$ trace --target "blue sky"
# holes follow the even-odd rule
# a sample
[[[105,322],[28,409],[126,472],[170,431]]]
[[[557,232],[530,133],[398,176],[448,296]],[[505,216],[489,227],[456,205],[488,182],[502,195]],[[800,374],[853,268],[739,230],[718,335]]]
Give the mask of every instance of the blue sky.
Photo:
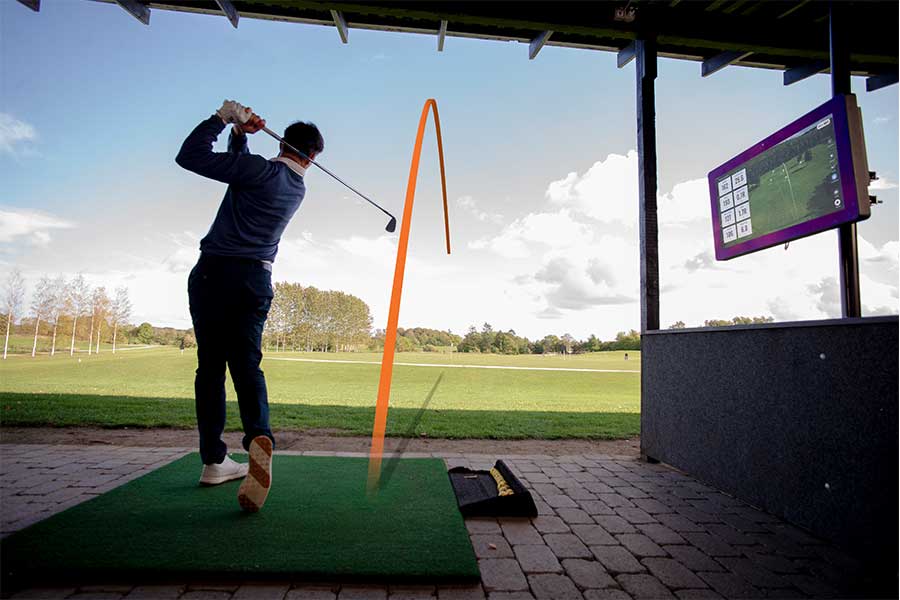
[[[82,270],[97,285],[129,284],[139,318],[184,327],[188,322],[183,280],[223,193],[222,186],[180,170],[172,160],[186,133],[228,97],[252,106],[278,130],[297,118],[317,122],[327,141],[321,162],[400,216],[417,116],[426,97],[437,98],[442,118],[455,254],[441,257],[439,189],[434,142],[425,144],[401,324],[460,329],[486,321],[533,336],[547,332],[607,335],[637,325],[635,229],[631,183],[635,137],[634,68],[617,69],[613,53],[547,47],[531,62],[524,44],[449,38],[440,54],[433,36],[350,30],[350,44],[342,45],[334,28],[243,19],[235,31],[225,18],[155,11],[147,28],[116,6],[84,1],[45,0],[39,15],[14,2],[0,2],[0,111],[8,123],[0,147],[0,176],[6,184],[0,202],[0,275],[17,264],[32,281],[42,273],[71,275]],[[660,190],[670,201],[662,210],[663,321],[732,317],[739,312],[769,313],[783,319],[832,316],[837,244],[833,232],[744,260],[697,269],[710,249],[708,203],[690,182],[828,98],[831,89],[826,75],[784,88],[780,72],[732,67],[704,80],[696,62],[662,60],[657,89]],[[309,173],[307,199],[286,234],[275,278],[355,292],[373,307],[377,327],[385,319],[395,237],[384,235],[382,216],[319,173]],[[868,253],[862,265],[871,313],[897,311],[898,163],[897,86],[869,94],[859,79],[853,82],[864,114],[870,167],[885,177],[880,195],[885,201],[859,229]],[[582,191],[554,198],[549,188],[573,174]],[[256,135],[250,149],[267,156],[275,155],[275,142]],[[771,283],[761,289],[754,282],[769,275]]]

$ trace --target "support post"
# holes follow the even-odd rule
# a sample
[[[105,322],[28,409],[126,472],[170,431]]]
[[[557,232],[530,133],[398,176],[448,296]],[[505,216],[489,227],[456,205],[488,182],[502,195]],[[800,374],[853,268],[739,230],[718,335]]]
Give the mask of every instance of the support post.
[[[641,296],[641,333],[659,329],[659,268],[658,245],[656,133],[655,124],[655,80],[657,73],[657,53],[655,36],[635,41],[636,74],[637,134],[639,185],[640,274]]]
[[[842,315],[844,318],[861,316],[861,306],[856,223],[840,225],[838,230],[839,246],[839,261]],[[841,26],[842,13],[845,8],[842,3],[833,1],[830,6],[829,20],[832,91],[833,95],[851,93],[851,80],[849,60],[849,48],[847,44],[845,28]],[[863,197],[859,201],[866,201]]]

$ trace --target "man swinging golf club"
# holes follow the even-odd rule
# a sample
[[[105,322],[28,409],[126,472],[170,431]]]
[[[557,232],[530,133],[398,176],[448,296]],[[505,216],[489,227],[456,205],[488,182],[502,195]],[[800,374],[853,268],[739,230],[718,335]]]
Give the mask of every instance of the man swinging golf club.
[[[262,332],[274,293],[271,283],[271,272],[280,238],[305,196],[304,174],[312,159],[324,150],[324,141],[318,129],[311,123],[297,122],[286,128],[279,155],[271,160],[249,153],[246,136],[265,128],[265,121],[238,102],[225,101],[215,114],[199,124],[185,140],[175,160],[178,165],[197,174],[229,184],[209,232],[200,242],[201,256],[189,276],[188,287],[190,310],[197,342],[198,366],[195,379],[195,391],[200,453],[204,465],[199,483],[209,486],[244,477],[238,495],[240,507],[254,513],[263,506],[271,486],[274,438],[270,428],[266,382],[260,366]],[[243,446],[249,453],[249,465],[232,461],[221,438],[226,422],[225,367],[227,363],[236,392],[244,433]],[[233,125],[226,153],[212,152],[212,144],[228,123]]]

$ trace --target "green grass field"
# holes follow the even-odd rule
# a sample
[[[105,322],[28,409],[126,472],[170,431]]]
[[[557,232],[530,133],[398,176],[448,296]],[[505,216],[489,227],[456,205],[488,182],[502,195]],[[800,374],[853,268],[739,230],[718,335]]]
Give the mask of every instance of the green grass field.
[[[800,164],[798,158],[794,158],[764,174],[760,178],[759,185],[750,190],[751,214],[754,237],[776,231],[819,216],[834,209],[827,198],[821,205],[824,209],[813,210],[809,207],[808,201],[820,186],[826,183],[831,171],[828,146],[823,143],[811,148],[812,160]]]
[[[522,439],[527,438],[624,438],[639,434],[640,353],[611,352],[565,357],[475,355],[467,354],[397,353],[388,425],[388,435],[458,438]],[[194,427],[193,372],[197,364],[194,352],[165,347],[91,356],[14,356],[0,363],[0,423],[9,426]],[[262,365],[268,381],[273,429],[327,428],[346,435],[370,435],[382,355],[376,353],[267,353]],[[228,382],[229,430],[240,430],[235,394]],[[623,370],[628,372],[528,370],[533,368]],[[521,367],[526,369],[456,368],[464,365]],[[443,364],[456,366],[405,366],[398,363]],[[302,362],[283,358],[330,362]],[[423,407],[433,388],[431,400]]]

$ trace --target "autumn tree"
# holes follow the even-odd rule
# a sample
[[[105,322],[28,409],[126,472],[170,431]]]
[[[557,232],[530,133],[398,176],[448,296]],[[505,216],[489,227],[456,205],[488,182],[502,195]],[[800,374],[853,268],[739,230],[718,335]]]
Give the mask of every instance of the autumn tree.
[[[82,274],[79,273],[68,286],[68,305],[73,318],[71,343],[70,348],[70,355],[74,355],[77,326],[77,321],[80,316],[84,316],[90,305],[90,289]]]
[[[8,345],[9,341],[10,331],[17,317],[22,309],[22,304],[24,300],[25,290],[25,281],[19,269],[13,269],[7,279],[4,287],[3,302],[3,312],[6,318],[6,330],[3,354],[3,360],[7,358]]]
[[[112,352],[116,353],[116,345],[118,326],[127,322],[131,315],[132,307],[127,287],[121,286],[115,290],[115,297],[111,306],[111,313],[113,329],[112,344]]]
[[[102,325],[108,314],[111,303],[104,286],[100,286],[93,291],[92,298],[92,334],[93,332],[93,325],[96,319],[97,328],[95,352],[99,355]]]
[[[66,282],[64,277],[60,275],[51,282],[48,301],[50,309],[50,313],[49,318],[52,319],[52,337],[50,353],[51,357],[55,355],[57,333],[60,317],[67,307],[67,297]]]
[[[36,357],[37,341],[41,319],[47,317],[51,312],[53,304],[53,298],[52,283],[50,279],[44,276],[39,280],[32,298],[31,309],[35,319],[34,340],[31,356]]]

